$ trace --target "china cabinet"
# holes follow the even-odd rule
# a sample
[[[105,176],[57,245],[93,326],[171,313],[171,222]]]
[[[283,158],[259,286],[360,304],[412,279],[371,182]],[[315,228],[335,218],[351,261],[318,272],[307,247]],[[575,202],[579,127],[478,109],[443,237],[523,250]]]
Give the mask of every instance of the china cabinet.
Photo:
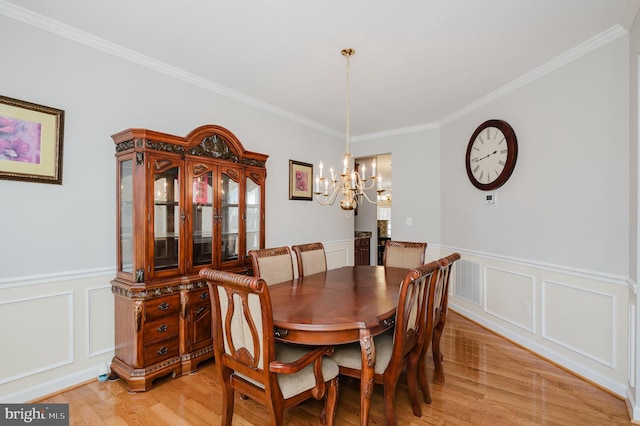
[[[112,372],[126,380],[130,391],[150,390],[154,379],[171,373],[174,377],[194,371],[200,362],[213,356],[210,297],[206,283],[198,277],[199,270],[206,267],[250,275],[251,262],[247,254],[248,250],[264,248],[266,155],[246,151],[238,139],[226,128],[207,124],[194,130],[184,138],[145,129],[128,129],[112,136],[116,146],[117,212],[117,270],[115,279],[111,283],[115,301],[115,354],[111,366]]]

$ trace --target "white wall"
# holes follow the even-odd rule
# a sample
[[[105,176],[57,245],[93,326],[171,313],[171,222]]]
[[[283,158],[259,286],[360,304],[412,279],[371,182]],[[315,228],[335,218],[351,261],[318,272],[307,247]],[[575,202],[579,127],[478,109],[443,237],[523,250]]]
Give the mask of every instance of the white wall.
[[[389,152],[393,157],[393,234],[395,239],[428,241],[430,258],[456,250],[481,268],[482,301],[478,306],[452,296],[451,307],[621,395],[627,389],[628,290],[630,212],[629,127],[629,36],[624,36],[442,126],[412,133],[398,133],[352,142],[354,158]],[[0,322],[14,326],[0,328],[0,341],[12,341],[12,358],[0,370],[0,402],[21,402],[95,376],[98,363],[111,358],[113,351],[113,301],[108,288],[115,266],[114,147],[109,135],[129,127],[143,127],[183,136],[200,124],[220,124],[235,133],[247,149],[271,155],[267,163],[267,246],[278,246],[318,240],[326,243],[331,268],[352,262],[353,217],[345,215],[338,207],[328,208],[309,202],[288,200],[288,159],[314,163],[342,158],[343,141],[267,111],[226,98],[205,88],[0,16],[0,39],[21,41],[3,44],[3,54],[14,66],[3,66],[0,94],[66,110],[63,186],[1,181],[0,223],[4,224],[0,250]],[[474,128],[487,118],[501,118],[510,122],[518,135],[520,152],[513,177],[498,193],[496,206],[484,205],[481,193],[468,182],[464,167],[464,150]]]
[[[628,364],[629,299],[626,283],[629,255],[629,192],[628,59],[629,39],[624,35],[554,70],[539,75],[520,87],[446,122],[441,128],[410,134],[398,134],[352,144],[357,156],[380,152],[391,152],[393,156],[393,229],[395,239],[426,240],[429,244],[428,254],[431,258],[457,251],[468,261],[478,266],[480,304],[471,303],[455,295],[455,273],[450,301],[453,309],[620,395],[625,395]],[[478,125],[490,118],[504,119],[514,127],[519,143],[518,161],[512,178],[497,192],[497,205],[485,205],[483,193],[471,185],[466,174],[464,159],[469,138]],[[406,226],[406,217],[412,217],[414,226]]]
[[[639,176],[638,171],[640,160],[638,146],[638,128],[639,122],[638,118],[639,104],[640,100],[638,95],[640,76],[640,23],[636,20],[631,24],[630,35],[629,64],[629,136],[630,144],[629,155],[630,171],[629,175],[630,189],[629,193],[630,203],[629,220],[630,224],[629,253],[629,298],[630,302],[629,311],[629,356],[627,380],[628,386],[627,398],[632,409],[632,418],[640,420],[640,402],[638,398],[638,383],[640,379],[640,361],[638,357],[638,347],[640,340],[638,332],[640,328],[640,304],[638,298],[637,286],[640,263],[637,256],[640,256],[638,232],[639,217],[640,213],[638,192],[640,187],[638,183]]]
[[[334,267],[352,262],[353,246],[353,219],[344,216],[338,207],[321,207],[317,203],[288,200],[288,159],[316,163],[323,158],[341,158],[344,141],[251,105],[233,100],[171,76],[163,69],[151,69],[0,15],[0,39],[17,41],[3,44],[3,53],[12,65],[2,67],[0,89],[2,95],[61,109],[66,113],[64,139],[63,186],[1,180],[0,185],[0,223],[4,224],[0,244],[0,323],[0,341],[11,342],[11,362],[3,362],[0,371],[0,401],[21,402],[96,376],[96,365],[113,357],[113,302],[109,282],[115,275],[115,147],[110,135],[130,127],[142,127],[182,136],[202,124],[217,124],[232,130],[248,150],[268,154],[266,190],[266,242],[268,246],[289,245],[302,242],[323,241],[329,249],[328,259]]]
[[[441,187],[440,182],[440,130],[435,128],[417,132],[380,137],[375,139],[360,140],[351,144],[352,154],[357,157],[386,153],[392,154],[393,196],[391,211],[392,231],[392,239],[406,241],[425,241],[430,245],[440,243],[440,224],[441,220],[439,204]],[[411,218],[412,225],[407,225],[407,218]]]
[[[453,294],[449,303],[458,311],[620,395],[626,394],[628,347],[628,298],[626,280],[629,263],[629,190],[628,59],[629,37],[623,36],[443,126],[441,130],[442,163],[449,166],[442,169],[442,251],[460,250],[464,259],[479,266],[480,305],[470,303]],[[497,205],[483,203],[483,194],[468,182],[463,159],[469,138],[479,123],[492,118],[504,119],[512,125],[518,138],[519,153],[515,170],[510,180],[497,191]]]

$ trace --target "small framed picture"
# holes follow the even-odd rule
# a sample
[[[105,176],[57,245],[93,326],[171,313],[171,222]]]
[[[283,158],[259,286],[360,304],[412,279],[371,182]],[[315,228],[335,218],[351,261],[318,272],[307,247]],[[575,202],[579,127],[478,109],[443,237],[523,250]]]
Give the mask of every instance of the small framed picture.
[[[301,162],[293,160],[289,160],[289,200],[304,200],[311,201],[312,199],[313,175],[313,165],[308,163]]]
[[[63,137],[64,129],[64,111],[62,110],[2,96],[0,96],[0,179],[17,180],[55,184],[62,184]]]

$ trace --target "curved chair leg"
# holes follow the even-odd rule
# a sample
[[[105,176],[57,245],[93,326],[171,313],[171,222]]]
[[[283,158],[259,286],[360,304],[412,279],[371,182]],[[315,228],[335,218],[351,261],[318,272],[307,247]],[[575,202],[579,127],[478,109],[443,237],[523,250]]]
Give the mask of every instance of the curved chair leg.
[[[232,421],[234,409],[234,389],[228,381],[228,377],[223,380],[223,400],[221,418],[222,416],[221,423],[222,426],[232,426]]]
[[[420,354],[416,357],[410,357],[410,358],[407,364],[406,374],[409,394],[411,405],[412,405],[413,413],[416,417],[421,417],[422,413],[421,409],[421,405],[417,395],[418,391],[417,387],[418,377],[418,367]],[[429,392],[427,383],[427,392]]]
[[[390,374],[387,371],[384,377],[384,405],[387,422],[388,426],[397,426],[397,419],[395,413],[394,401],[395,397],[397,384],[399,377],[399,372],[396,374]]]
[[[431,404],[432,400],[430,393],[430,390],[427,378],[427,366],[426,364],[427,352],[425,349],[422,354],[418,363],[417,372],[417,377],[419,386],[422,391],[424,403]]]
[[[440,339],[442,335],[444,324],[441,322],[434,330],[432,340],[432,350],[434,365],[434,372],[437,382],[443,383],[445,380],[443,368],[443,361],[444,357],[440,350]]]
[[[320,418],[321,424],[329,426],[334,426],[335,415],[337,403],[337,399],[339,388],[339,384],[338,377],[335,377],[330,383],[325,396],[325,403],[322,410],[320,414]]]
[[[423,399],[425,403],[430,404],[432,401],[429,388],[427,376],[427,363],[426,361],[427,357],[428,345],[425,345],[418,362],[417,371],[417,378],[418,384],[423,394]]]

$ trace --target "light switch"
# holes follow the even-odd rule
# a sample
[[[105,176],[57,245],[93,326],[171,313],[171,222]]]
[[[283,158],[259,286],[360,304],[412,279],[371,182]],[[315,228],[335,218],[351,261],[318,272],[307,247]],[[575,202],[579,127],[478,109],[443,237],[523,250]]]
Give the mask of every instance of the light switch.
[[[412,217],[406,217],[406,225],[408,226],[412,226]]]

